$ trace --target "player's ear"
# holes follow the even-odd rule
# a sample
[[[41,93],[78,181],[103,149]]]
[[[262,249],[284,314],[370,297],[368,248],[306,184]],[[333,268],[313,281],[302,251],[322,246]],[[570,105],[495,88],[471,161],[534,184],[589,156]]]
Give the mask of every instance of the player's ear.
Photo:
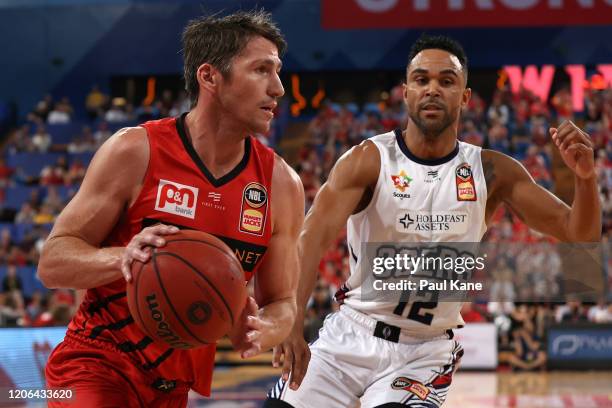
[[[471,89],[472,88],[465,88],[465,90],[463,91],[461,107],[464,108],[468,103],[471,97],[472,92]]]
[[[196,77],[200,87],[208,90],[212,90],[216,85],[220,74],[217,69],[207,62],[198,67],[196,74]]]

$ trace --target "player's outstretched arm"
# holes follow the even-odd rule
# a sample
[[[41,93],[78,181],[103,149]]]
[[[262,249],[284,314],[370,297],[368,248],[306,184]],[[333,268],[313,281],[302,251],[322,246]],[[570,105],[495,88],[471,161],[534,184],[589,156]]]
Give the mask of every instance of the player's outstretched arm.
[[[126,249],[122,247],[112,247],[100,248],[102,241],[106,238],[139,191],[147,168],[149,157],[149,148],[145,128],[127,128],[119,131],[104,144],[94,156],[79,191],[60,214],[43,249],[38,267],[38,275],[45,286],[52,288],[65,288],[86,289],[106,284],[122,277],[121,269],[122,257]]]
[[[297,248],[297,241],[304,219],[304,190],[298,175],[281,158],[276,156],[271,190],[272,236],[260,268],[256,274],[254,283],[255,299],[249,299],[246,318],[242,327],[236,327],[230,337],[236,350],[240,352],[243,358],[251,357],[280,343],[287,336],[296,316],[295,296],[299,271]]]
[[[290,335],[281,346],[275,349],[273,365],[277,366],[284,355],[283,376],[286,381],[291,371],[290,387],[294,390],[298,388],[306,372],[310,355],[308,347],[303,338],[303,318],[306,305],[317,279],[319,262],[324,253],[337,238],[339,233],[346,223],[350,215],[357,212],[367,205],[377,182],[380,166],[380,157],[377,148],[370,142],[365,142],[345,153],[338,161],[330,173],[328,181],[321,187],[307,215],[299,241],[300,276],[297,297],[297,318]]]
[[[504,202],[529,226],[541,232],[555,237],[564,242],[596,242],[601,240],[601,207],[595,174],[593,145],[588,135],[571,122],[565,122],[558,128],[551,128],[550,133],[561,154],[562,158],[575,175],[575,189],[574,200],[571,208],[547,190],[536,184],[525,168],[518,161],[498,152],[483,150],[482,159],[489,195],[490,202],[487,207],[487,215],[492,214],[497,204]]]

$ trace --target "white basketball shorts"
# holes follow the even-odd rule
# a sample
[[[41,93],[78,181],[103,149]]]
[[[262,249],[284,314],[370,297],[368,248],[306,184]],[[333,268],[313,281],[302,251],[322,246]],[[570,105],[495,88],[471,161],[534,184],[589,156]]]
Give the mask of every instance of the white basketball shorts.
[[[268,394],[269,398],[282,400],[297,408],[341,408],[354,407],[371,408],[390,403],[398,403],[414,408],[438,408],[445,401],[454,372],[463,353],[461,346],[452,339],[452,332],[429,340],[412,338],[402,333],[397,327],[385,325],[344,305],[340,311],[328,316],[320,333],[319,339],[311,345],[311,358],[306,375],[297,391],[293,391],[281,378]]]

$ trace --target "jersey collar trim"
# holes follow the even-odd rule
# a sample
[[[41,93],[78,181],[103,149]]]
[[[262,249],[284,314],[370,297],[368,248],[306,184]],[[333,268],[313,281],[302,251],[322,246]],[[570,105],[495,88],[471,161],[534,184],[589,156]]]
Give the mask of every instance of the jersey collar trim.
[[[176,118],[176,125],[177,131],[186,150],[193,161],[208,181],[215,187],[219,187],[231,181],[236,177],[247,167],[251,153],[251,138],[250,136],[245,139],[245,149],[243,158],[231,171],[218,179],[213,176],[202,161],[193,146],[186,132],[184,122],[187,113],[185,113]]]
[[[396,138],[397,143],[400,149],[408,159],[422,165],[431,166],[438,166],[446,163],[452,160],[456,157],[459,152],[459,144],[457,143],[452,151],[447,155],[443,157],[434,159],[423,159],[418,157],[411,152],[405,142],[404,138],[403,138],[401,129],[395,129],[394,131]]]

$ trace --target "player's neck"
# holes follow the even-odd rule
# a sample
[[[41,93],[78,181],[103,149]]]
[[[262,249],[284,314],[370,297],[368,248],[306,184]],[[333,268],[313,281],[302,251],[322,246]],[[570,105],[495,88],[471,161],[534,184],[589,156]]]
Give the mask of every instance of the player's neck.
[[[455,126],[450,126],[439,135],[434,137],[426,136],[414,123],[410,121],[406,129],[402,132],[402,136],[409,150],[417,157],[421,159],[427,160],[443,158],[451,153],[456,146],[457,142],[457,130]]]
[[[185,118],[185,128],[187,135],[199,157],[214,177],[218,178],[228,173],[243,159],[246,133],[223,123],[223,121],[215,118],[209,113],[199,107],[195,107]]]

